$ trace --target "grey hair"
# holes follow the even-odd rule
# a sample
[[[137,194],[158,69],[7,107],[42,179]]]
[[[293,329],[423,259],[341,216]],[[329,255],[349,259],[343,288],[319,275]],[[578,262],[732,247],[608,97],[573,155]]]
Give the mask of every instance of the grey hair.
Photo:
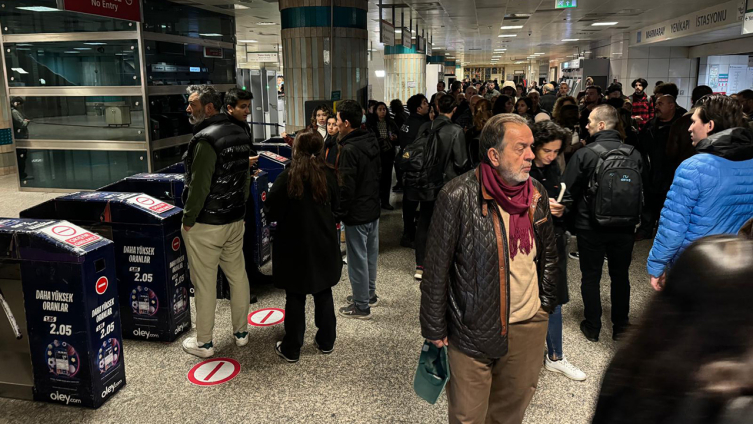
[[[480,135],[479,146],[479,152],[481,160],[490,165],[490,162],[487,153],[489,149],[494,148],[500,151],[504,149],[506,144],[504,139],[507,125],[512,124],[528,126],[526,119],[519,115],[503,113],[493,116],[485,125]]]
[[[223,103],[220,95],[213,86],[207,85],[191,85],[187,87],[187,92],[189,96],[193,94],[197,94],[200,102],[203,107],[209,104],[212,104],[217,112],[220,112],[222,109]]]
[[[554,90],[554,86],[551,84],[545,84],[543,88],[545,90],[548,92],[553,92]]]
[[[605,130],[612,130],[616,129],[620,119],[618,111],[612,106],[607,104],[603,104],[596,107],[592,110],[589,116],[593,116],[597,123],[600,122],[605,122]]]

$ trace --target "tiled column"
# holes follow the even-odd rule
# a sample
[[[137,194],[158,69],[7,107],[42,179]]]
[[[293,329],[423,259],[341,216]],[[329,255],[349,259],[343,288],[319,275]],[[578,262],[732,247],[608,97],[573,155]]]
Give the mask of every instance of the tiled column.
[[[401,45],[395,46],[385,46],[385,53],[384,58],[386,78],[385,81],[385,99],[400,99],[404,104],[412,96],[419,93],[424,94],[427,92],[426,81],[426,54],[416,52],[416,46],[415,44],[409,49]]]
[[[333,91],[339,91],[341,99],[363,100],[368,83],[367,56],[367,0],[280,0],[283,56],[286,92],[285,108],[287,116],[286,131],[293,132],[303,128],[309,124],[310,117],[305,116],[304,102],[311,100],[330,100]]]

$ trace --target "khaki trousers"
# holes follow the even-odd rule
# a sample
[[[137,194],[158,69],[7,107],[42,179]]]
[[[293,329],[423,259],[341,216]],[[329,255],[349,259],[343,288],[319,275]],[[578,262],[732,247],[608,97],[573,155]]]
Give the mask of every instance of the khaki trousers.
[[[222,268],[229,282],[231,299],[230,299],[233,333],[247,331],[250,296],[249,283],[245,268],[245,262],[242,250],[245,227],[243,220],[224,225],[212,225],[197,223],[188,231],[182,228],[183,239],[187,250],[191,279],[195,289],[194,300],[196,311],[197,340],[199,345],[212,341],[216,306],[216,290],[218,266]]]
[[[526,321],[510,324],[508,334],[508,354],[498,359],[481,359],[469,357],[450,345],[448,351],[451,377],[447,387],[450,423],[475,424],[520,424],[536,389],[540,370],[543,362],[545,340],[548,324],[548,315],[542,308],[533,317]]]

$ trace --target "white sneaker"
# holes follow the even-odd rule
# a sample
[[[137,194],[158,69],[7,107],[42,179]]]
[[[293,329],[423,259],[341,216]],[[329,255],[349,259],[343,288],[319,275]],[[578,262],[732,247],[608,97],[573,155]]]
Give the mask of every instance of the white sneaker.
[[[578,381],[582,381],[586,379],[586,374],[578,368],[570,363],[565,357],[557,361],[553,361],[549,359],[548,355],[545,355],[545,368],[550,371],[560,373],[573,380]]]
[[[183,341],[182,345],[185,352],[202,358],[208,358],[214,356],[214,350],[212,342],[199,346],[196,337],[189,337]]]
[[[419,268],[417,267],[415,271],[414,278],[415,279],[419,281],[423,280],[422,279],[423,273],[424,272],[423,268]]]
[[[241,333],[234,333],[235,342],[237,347],[242,347],[247,345],[249,340],[249,333],[247,332],[243,332]]]

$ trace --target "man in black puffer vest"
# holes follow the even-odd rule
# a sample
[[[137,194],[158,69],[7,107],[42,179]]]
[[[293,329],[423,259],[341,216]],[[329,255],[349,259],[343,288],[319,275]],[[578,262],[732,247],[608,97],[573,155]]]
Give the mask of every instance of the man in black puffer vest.
[[[192,280],[195,290],[197,336],[186,339],[183,343],[185,352],[204,358],[211,357],[214,353],[212,340],[216,303],[216,289],[217,267],[221,266],[230,284],[232,322],[236,345],[241,346],[248,344],[247,319],[250,295],[243,254],[244,220],[249,192],[249,157],[251,150],[250,140],[244,130],[231,122],[226,114],[221,113],[222,103],[219,93],[211,86],[200,85],[188,87],[189,96],[187,111],[190,115],[189,120],[194,126],[194,136],[189,143],[184,159],[186,170],[186,187],[183,194],[185,204],[182,233],[187,251]]]

